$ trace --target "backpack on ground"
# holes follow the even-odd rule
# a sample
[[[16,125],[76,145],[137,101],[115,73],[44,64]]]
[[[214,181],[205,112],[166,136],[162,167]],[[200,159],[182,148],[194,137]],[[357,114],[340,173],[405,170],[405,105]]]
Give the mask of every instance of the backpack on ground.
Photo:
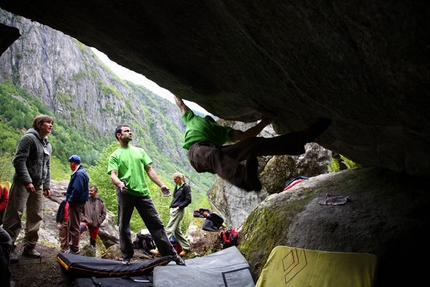
[[[142,250],[143,252],[149,255],[151,255],[150,250],[155,249],[156,249],[156,247],[155,242],[154,242],[150,233],[144,233],[138,232],[136,235],[136,239],[137,240],[133,241],[133,248]]]
[[[236,228],[231,228],[227,230],[222,232],[221,233],[220,235],[223,247],[223,248],[227,248],[233,246],[237,246],[238,232]]]
[[[199,209],[195,209],[192,216],[197,217],[206,218],[206,219],[202,227],[203,230],[213,232],[218,232],[221,227],[222,227],[224,223],[224,219],[210,210],[205,208],[201,208]]]

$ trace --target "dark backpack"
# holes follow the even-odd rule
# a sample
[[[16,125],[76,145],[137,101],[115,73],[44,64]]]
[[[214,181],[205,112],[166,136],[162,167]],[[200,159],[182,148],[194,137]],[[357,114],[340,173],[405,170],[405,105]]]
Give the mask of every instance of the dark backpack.
[[[220,216],[214,213],[211,213],[211,214],[207,216],[204,223],[203,224],[202,229],[206,231],[214,232],[218,232],[224,221]]]
[[[133,241],[133,248],[135,249],[139,249],[146,253],[150,255],[151,254],[150,251],[152,249],[156,249],[156,246],[152,238],[151,234],[147,233],[143,234],[140,232],[139,231],[136,235],[136,239],[137,240]]]
[[[236,246],[237,244],[238,232],[236,228],[231,228],[225,231],[224,231],[220,234],[223,247],[223,248],[227,248],[232,246]]]
[[[65,207],[67,202],[68,201],[64,200],[60,203],[58,210],[57,211],[56,218],[56,222],[59,223],[63,222],[64,215],[65,211]]]

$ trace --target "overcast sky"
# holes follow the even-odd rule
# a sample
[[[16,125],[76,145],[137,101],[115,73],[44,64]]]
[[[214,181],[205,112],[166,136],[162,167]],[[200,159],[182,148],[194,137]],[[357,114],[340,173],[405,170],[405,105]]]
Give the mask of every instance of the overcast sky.
[[[114,72],[122,79],[124,79],[146,87],[151,90],[155,93],[162,97],[167,99],[173,103],[174,103],[174,95],[169,91],[159,86],[154,82],[148,79],[144,76],[117,64],[116,62],[112,61],[103,53],[92,47],[93,52],[98,56],[100,60],[104,63]],[[196,110],[206,114],[211,114],[195,103],[185,100],[184,101],[192,110]]]

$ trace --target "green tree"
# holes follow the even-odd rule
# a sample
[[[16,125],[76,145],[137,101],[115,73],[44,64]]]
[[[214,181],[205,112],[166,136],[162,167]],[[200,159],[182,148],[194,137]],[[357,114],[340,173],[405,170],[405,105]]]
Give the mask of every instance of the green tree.
[[[13,156],[9,153],[0,153],[0,182],[7,181],[13,182],[12,181],[13,176],[14,172],[14,169],[12,164]]]
[[[118,142],[113,142],[105,148],[100,156],[96,161],[94,166],[86,167],[90,180],[90,185],[97,185],[99,190],[99,194],[108,209],[113,212],[117,215],[117,207],[116,190],[110,179],[110,177],[107,172],[108,160],[111,153],[118,148]]]
[[[65,180],[70,178],[71,171],[68,162],[63,162],[55,156],[51,156],[51,179],[57,181]]]

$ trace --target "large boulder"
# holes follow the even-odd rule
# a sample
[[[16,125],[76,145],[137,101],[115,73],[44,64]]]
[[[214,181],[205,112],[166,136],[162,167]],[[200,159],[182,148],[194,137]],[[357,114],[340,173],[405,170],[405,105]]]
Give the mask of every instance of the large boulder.
[[[267,1],[250,3],[238,1],[211,2],[137,1],[86,1],[80,0],[65,2],[18,0],[14,1],[0,1],[0,8],[59,30],[107,54],[112,60],[145,76],[183,98],[194,101],[213,114],[225,119],[249,122],[265,116],[277,117],[275,125],[279,133],[304,129],[318,117],[331,117],[334,121],[328,132],[317,140],[320,145],[364,165],[382,167],[399,172],[403,171],[415,175],[430,175],[430,130],[425,124],[428,120],[430,74],[429,55],[430,5],[424,0],[388,2],[379,0],[315,2],[299,2]]]
[[[430,207],[430,194],[427,187],[427,180],[376,168],[364,168],[326,174],[310,178],[296,185],[287,191],[269,196],[249,214],[239,232],[239,249],[249,261],[256,278],[258,278],[271,251],[276,246],[281,245],[316,250],[340,252],[355,252],[375,254],[378,258],[378,263],[375,286],[420,286],[426,279],[426,264],[422,264],[430,255],[426,233],[430,226],[430,216],[427,211]],[[328,194],[351,199],[342,205],[322,205]]]

